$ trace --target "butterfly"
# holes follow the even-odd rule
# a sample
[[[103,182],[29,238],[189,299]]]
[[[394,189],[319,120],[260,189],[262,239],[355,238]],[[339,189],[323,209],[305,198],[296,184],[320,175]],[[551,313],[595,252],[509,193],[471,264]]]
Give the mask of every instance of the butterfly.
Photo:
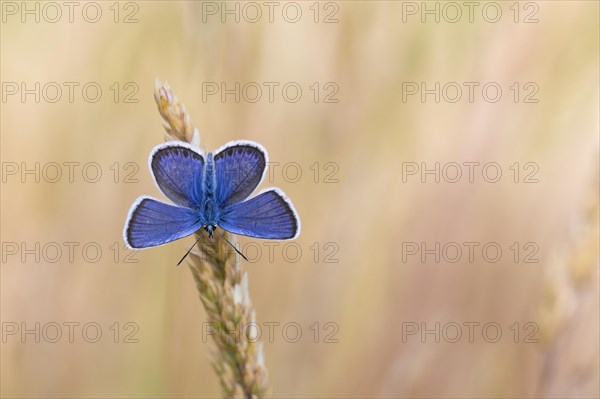
[[[130,208],[123,231],[124,241],[130,249],[140,249],[162,245],[190,235],[201,229],[211,237],[218,227],[232,233],[257,238],[283,240],[298,238],[301,227],[300,219],[290,199],[278,188],[265,189],[252,198],[248,198],[265,177],[268,156],[264,147],[253,141],[240,140],[227,143],[213,153],[203,154],[195,147],[183,142],[173,141],[158,145],[150,153],[149,166],[157,186],[175,205],[165,203],[148,196],[140,196]]]

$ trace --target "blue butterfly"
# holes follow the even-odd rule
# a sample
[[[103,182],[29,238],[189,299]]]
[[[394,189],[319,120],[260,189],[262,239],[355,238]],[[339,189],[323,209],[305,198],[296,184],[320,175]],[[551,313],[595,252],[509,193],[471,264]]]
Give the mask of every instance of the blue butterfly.
[[[279,188],[270,188],[262,191],[254,197],[247,199],[264,178],[268,159],[267,152],[260,144],[250,141],[233,141],[226,144],[213,153],[208,153],[205,158],[198,149],[186,143],[174,141],[155,146],[149,157],[149,166],[157,186],[175,205],[171,205],[146,196],[139,197],[130,208],[123,232],[125,242],[132,250],[162,245],[190,235],[203,228],[211,238],[217,226],[232,233],[256,238],[286,240],[298,237],[301,225],[298,215],[289,198]]]

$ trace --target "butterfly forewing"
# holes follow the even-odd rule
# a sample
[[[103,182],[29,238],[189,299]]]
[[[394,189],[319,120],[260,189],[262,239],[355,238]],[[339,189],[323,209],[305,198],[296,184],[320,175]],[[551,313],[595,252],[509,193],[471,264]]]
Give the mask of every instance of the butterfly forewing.
[[[199,214],[187,208],[169,205],[148,197],[140,197],[137,202],[133,204],[125,226],[124,237],[125,242],[132,248],[136,249],[150,247],[164,244],[192,234],[200,228],[204,222]]]
[[[256,238],[273,239],[289,239],[296,238],[300,231],[300,222],[296,212],[291,203],[284,193],[277,189],[270,189],[246,201],[231,206],[224,211],[220,218],[219,226],[230,232]]]

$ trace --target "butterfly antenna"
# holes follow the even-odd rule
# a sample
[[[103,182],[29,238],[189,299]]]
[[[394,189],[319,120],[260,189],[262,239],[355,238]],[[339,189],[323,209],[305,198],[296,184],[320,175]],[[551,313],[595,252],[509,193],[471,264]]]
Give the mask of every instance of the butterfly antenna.
[[[232,244],[225,236],[223,232],[221,232],[221,238],[223,238],[235,251],[247,261],[249,261],[247,257]]]
[[[201,234],[197,239],[195,242],[189,249],[177,264],[178,267],[181,264],[191,251],[196,245],[203,236],[204,234],[204,229]]]

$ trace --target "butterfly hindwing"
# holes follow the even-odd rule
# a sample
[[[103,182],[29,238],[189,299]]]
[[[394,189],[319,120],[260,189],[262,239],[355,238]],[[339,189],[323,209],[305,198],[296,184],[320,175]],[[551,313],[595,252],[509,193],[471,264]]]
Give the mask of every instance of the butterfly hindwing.
[[[140,197],[132,206],[129,215],[125,224],[124,235],[125,242],[131,249],[137,249],[161,245],[189,235],[198,230],[204,222],[196,212],[186,208],[170,205],[159,201],[149,197]]]
[[[300,221],[292,204],[282,191],[278,189],[269,189],[246,201],[232,205],[223,211],[220,217],[219,226],[230,232],[256,238],[273,239],[278,239],[283,240],[296,238],[300,232]]]
[[[217,151],[214,157],[216,169],[216,198],[217,204],[220,209],[224,209],[234,204],[245,200],[256,188],[260,184],[265,172],[268,159],[266,151],[260,144],[250,141],[235,141],[226,144]]]
[[[204,160],[201,154],[185,143],[177,142],[168,142],[158,146],[151,152],[149,163],[156,182],[161,191],[170,199],[178,205],[190,208],[194,208],[203,203],[202,183],[204,164]]]

